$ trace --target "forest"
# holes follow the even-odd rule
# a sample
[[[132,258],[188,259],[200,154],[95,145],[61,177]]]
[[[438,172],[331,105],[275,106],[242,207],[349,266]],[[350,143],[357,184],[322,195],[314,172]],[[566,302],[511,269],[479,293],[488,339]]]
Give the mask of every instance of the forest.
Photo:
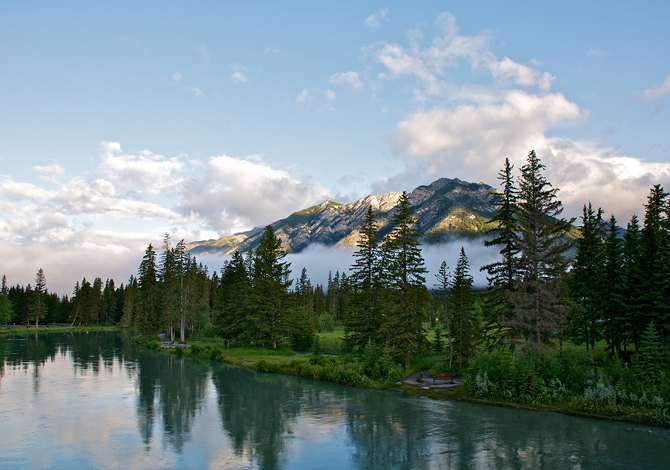
[[[453,270],[444,261],[434,279],[428,279],[421,250],[421,239],[408,194],[403,193],[393,215],[391,232],[380,238],[373,211],[369,207],[349,272],[330,274],[327,285],[312,284],[305,269],[294,279],[279,237],[269,224],[256,248],[246,253],[235,252],[219,272],[211,272],[186,251],[183,239],[174,246],[167,233],[159,250],[149,244],[136,274],[118,287],[112,279],[77,282],[70,297],[47,292],[45,273],[39,269],[33,286],[8,286],[3,275],[0,299],[0,323],[7,324],[71,323],[76,324],[115,324],[152,337],[163,332],[174,342],[184,343],[195,338],[217,338],[228,346],[250,345],[320,352],[319,333],[341,330],[341,354],[377,358],[385,363],[389,380],[394,380],[416,358],[436,353],[441,357],[432,368],[470,375],[469,392],[480,397],[535,397],[566,389],[566,380],[580,383],[573,392],[611,395],[628,397],[643,381],[647,390],[665,404],[670,398],[670,385],[665,371],[670,337],[670,197],[659,184],[652,187],[645,203],[643,220],[634,215],[623,229],[613,214],[606,218],[604,210],[585,203],[579,226],[563,216],[557,189],[546,180],[542,161],[531,151],[517,177],[508,158],[498,176],[502,189],[484,244],[499,248],[500,260],[480,268],[487,273],[488,289],[475,291],[468,258],[463,248]],[[604,347],[609,375],[592,376],[590,381],[569,376],[578,368],[583,376],[591,365],[604,366],[594,351]],[[577,345],[586,352],[579,366],[569,363]],[[384,381],[384,372],[375,376]]]

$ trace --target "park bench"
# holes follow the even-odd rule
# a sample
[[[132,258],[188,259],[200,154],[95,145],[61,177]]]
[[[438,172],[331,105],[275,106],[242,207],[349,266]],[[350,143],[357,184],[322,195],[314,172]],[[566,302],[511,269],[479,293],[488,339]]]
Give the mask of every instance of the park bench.
[[[432,376],[434,380],[434,385],[436,382],[436,380],[444,380],[453,381],[453,374],[451,373],[437,373],[439,374],[435,374]]]

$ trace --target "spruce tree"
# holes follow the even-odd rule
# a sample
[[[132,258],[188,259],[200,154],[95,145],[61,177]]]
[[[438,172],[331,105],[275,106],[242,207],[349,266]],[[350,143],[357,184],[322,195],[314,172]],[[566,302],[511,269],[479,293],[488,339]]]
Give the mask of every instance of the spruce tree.
[[[638,217],[634,214],[628,224],[623,243],[623,251],[622,288],[626,294],[623,299],[624,321],[626,335],[624,339],[624,351],[626,351],[627,339],[633,342],[636,353],[639,349],[640,341],[645,325],[644,311],[643,307],[646,295],[645,290],[647,274],[644,269],[644,253],[642,247]]]
[[[358,249],[353,255],[355,260],[354,265],[350,268],[351,272],[350,280],[355,301],[353,310],[345,323],[345,342],[348,348],[357,348],[362,351],[369,342],[378,342],[382,315],[380,301],[381,282],[380,259],[380,244],[375,216],[371,206],[368,206],[364,223],[359,229],[360,238],[357,244]]]
[[[603,212],[601,208],[596,211],[590,203],[583,206],[582,224],[580,228],[580,237],[577,241],[577,249],[569,281],[570,293],[578,308],[573,309],[571,328],[571,336],[578,344],[585,341],[587,352],[593,362],[593,351],[596,341],[600,339],[603,314],[602,310],[604,265],[605,255],[603,242],[604,234],[604,227],[602,217]]]
[[[522,168],[519,183],[517,225],[515,232],[515,243],[519,251],[519,266],[520,280],[517,291],[511,295],[518,317],[519,325],[530,334],[537,350],[541,349],[543,334],[548,335],[558,333],[566,311],[558,300],[560,286],[566,271],[568,264],[565,254],[572,244],[564,239],[571,227],[574,219],[567,220],[560,217],[563,210],[562,202],[557,198],[558,189],[553,187],[542,174],[545,168],[533,149],[528,155],[527,162]]]
[[[625,296],[625,292],[623,288],[623,261],[622,242],[619,236],[619,231],[616,218],[612,214],[607,224],[607,229],[604,242],[604,262],[601,287],[603,316],[604,320],[604,332],[612,349],[612,353],[620,354],[626,328],[623,305]]]
[[[272,225],[267,225],[254,254],[253,265],[252,286],[254,323],[261,342],[269,342],[275,350],[278,343],[282,341],[290,331],[290,323],[289,312],[287,308],[288,298],[288,289],[291,283],[290,276],[290,264],[284,261],[285,255],[280,239],[276,236]]]
[[[462,367],[474,353],[474,343],[476,334],[475,325],[473,319],[474,295],[472,289],[473,283],[473,279],[469,272],[469,261],[462,246],[460,252],[458,261],[452,277],[451,288],[452,294],[451,299],[451,309],[454,319],[455,333],[455,337],[459,361],[459,367]]]
[[[152,245],[149,244],[138,269],[138,302],[135,317],[135,324],[139,331],[145,334],[155,334],[159,329],[160,325],[158,315],[158,287],[156,263],[156,254]]]
[[[381,327],[383,339],[391,349],[404,356],[406,366],[410,365],[410,351],[427,348],[427,339],[423,328],[424,314],[423,308],[426,300],[425,276],[426,270],[420,247],[421,233],[416,226],[416,218],[407,193],[403,191],[391,221],[392,231],[385,237],[383,250],[385,254],[384,279],[388,286],[391,303]]]
[[[452,326],[452,317],[449,305],[450,301],[448,294],[451,288],[451,277],[449,273],[449,268],[446,263],[446,261],[443,261],[438,271],[435,275],[437,282],[436,282],[434,291],[440,298],[444,314],[441,319],[444,323],[444,327],[447,337],[447,343],[449,351],[449,366],[453,366],[454,348],[454,344],[452,336],[453,327]]]
[[[36,328],[39,326],[39,320],[45,316],[46,310],[45,298],[47,293],[46,288],[46,278],[42,268],[40,268],[37,273],[35,278],[34,299],[31,305],[31,316],[35,321]]]

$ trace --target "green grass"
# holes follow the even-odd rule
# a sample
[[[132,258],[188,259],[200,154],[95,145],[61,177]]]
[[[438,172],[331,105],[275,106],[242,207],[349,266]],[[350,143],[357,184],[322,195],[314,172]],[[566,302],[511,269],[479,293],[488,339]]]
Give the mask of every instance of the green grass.
[[[41,325],[37,328],[33,325],[28,328],[23,325],[12,328],[7,328],[3,330],[0,330],[0,335],[22,334],[31,333],[49,333],[54,332],[77,331],[118,331],[122,329],[119,326],[113,325],[100,325],[78,326],[49,326],[47,329],[45,325]]]
[[[320,343],[321,347],[321,353],[328,354],[341,354],[342,339],[344,336],[344,328],[341,326],[337,326],[332,332],[328,332],[318,333]]]

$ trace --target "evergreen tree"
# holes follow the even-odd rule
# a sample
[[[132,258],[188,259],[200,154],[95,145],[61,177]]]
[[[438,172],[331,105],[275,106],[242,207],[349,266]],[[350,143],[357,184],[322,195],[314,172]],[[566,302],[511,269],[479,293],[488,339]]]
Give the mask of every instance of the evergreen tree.
[[[221,282],[218,290],[217,317],[216,325],[221,336],[225,339],[240,342],[248,342],[252,340],[253,327],[247,302],[250,292],[250,280],[243,255],[239,251],[235,251],[230,261],[224,264],[221,271]]]
[[[474,294],[472,289],[473,283],[473,279],[469,272],[469,261],[462,246],[458,261],[452,278],[451,287],[452,294],[451,299],[451,309],[454,319],[455,333],[455,337],[459,360],[459,367],[462,367],[473,354],[475,347],[476,327],[473,316],[474,300]]]
[[[444,323],[444,330],[446,331],[447,339],[447,343],[449,351],[449,366],[453,367],[454,348],[454,344],[452,336],[452,317],[449,306],[450,302],[448,295],[451,288],[451,277],[448,271],[449,267],[447,266],[446,261],[443,261],[436,275],[436,282],[434,291],[440,298],[444,315],[439,319],[443,322],[438,322],[438,326],[442,323]]]
[[[604,244],[604,262],[601,287],[602,293],[602,303],[603,315],[605,320],[604,331],[612,350],[612,354],[621,352],[621,347],[626,331],[626,321],[623,307],[625,295],[623,287],[623,259],[622,244],[616,219],[612,214],[607,224],[607,229]]]
[[[121,327],[127,328],[131,326],[135,323],[135,313],[137,309],[138,297],[138,289],[137,278],[131,275],[125,290],[122,311],[122,316],[120,321]]]
[[[42,268],[40,268],[37,273],[35,279],[34,300],[31,306],[31,316],[35,321],[36,328],[39,326],[39,320],[45,316],[46,310],[46,306],[44,302],[44,298],[47,294],[46,287],[46,278]]]
[[[643,269],[647,274],[645,278],[644,290],[645,294],[641,305],[645,323],[655,322],[662,337],[670,339],[670,326],[666,320],[670,320],[670,239],[668,213],[668,195],[661,186],[657,184],[650,191],[645,208],[645,216],[644,225],[641,232],[641,242],[643,253],[642,261]]]
[[[623,254],[622,287],[625,294],[623,299],[624,321],[626,336],[624,340],[624,351],[626,351],[626,339],[630,339],[634,345],[635,351],[639,350],[641,337],[645,324],[645,319],[643,313],[643,305],[646,294],[645,289],[647,274],[644,270],[643,259],[644,255],[642,247],[638,217],[634,214],[628,224],[623,243]]]
[[[484,266],[479,270],[486,270],[489,276],[487,277],[489,286],[511,292],[514,288],[519,275],[518,260],[519,250],[516,231],[518,229],[517,212],[518,189],[515,187],[512,172],[513,167],[507,157],[504,169],[499,172],[498,178],[503,186],[503,191],[500,195],[500,199],[492,204],[497,208],[496,213],[490,220],[491,227],[487,230],[487,235],[493,235],[492,239],[485,241],[485,246],[501,246],[501,260]]]
[[[3,326],[7,324],[12,320],[14,312],[13,311],[13,306],[7,294],[3,292],[4,293],[0,293],[0,322]]]
[[[290,264],[284,261],[285,255],[280,239],[276,236],[272,226],[268,225],[265,230],[254,253],[252,278],[253,312],[255,327],[261,341],[270,343],[274,349],[289,334],[291,325],[288,308],[288,289],[291,283],[290,276]]]
[[[427,348],[427,339],[423,328],[424,314],[423,308],[426,300],[425,276],[426,272],[420,246],[421,233],[416,227],[416,220],[407,193],[403,191],[391,221],[392,231],[384,238],[385,268],[385,280],[389,289],[389,298],[392,302],[389,306],[388,313],[381,326],[383,338],[392,350],[403,355],[406,368],[410,363],[410,351]]]
[[[7,286],[6,277],[6,275],[3,275],[2,280],[2,282],[0,290],[0,294],[4,294],[4,295],[8,294],[9,290]]]
[[[378,238],[378,231],[372,206],[368,206],[364,223],[359,229],[360,238],[357,244],[358,249],[353,255],[355,260],[354,264],[350,269],[352,273],[350,277],[354,306],[345,324],[345,342],[348,347],[363,350],[369,341],[378,342],[379,331],[381,323],[381,307],[380,303],[381,283],[380,256],[380,242]]]
[[[175,255],[175,250],[172,248],[169,234],[166,233],[164,237],[161,256],[160,266],[158,276],[159,282],[158,286],[160,294],[160,308],[161,312],[160,317],[166,333],[174,343],[176,328],[179,323],[181,303],[180,292],[181,266],[178,265]]]
[[[592,362],[595,343],[601,336],[601,328],[603,316],[603,288],[605,256],[603,240],[604,236],[603,212],[600,207],[596,212],[590,203],[587,208],[584,204],[580,237],[577,241],[577,249],[570,278],[570,294],[579,308],[573,309],[571,329],[571,336],[578,344],[584,342]]]
[[[520,279],[517,292],[512,293],[513,302],[518,316],[519,326],[526,330],[531,336],[537,350],[541,349],[542,335],[558,333],[566,311],[558,301],[560,286],[566,271],[568,262],[564,255],[571,245],[565,238],[570,229],[574,219],[567,220],[560,217],[563,209],[561,201],[557,197],[558,188],[553,188],[542,174],[545,167],[537,156],[534,150],[528,154],[527,163],[522,167],[519,182],[517,221],[515,233],[515,243],[519,251],[519,267]]]
[[[159,330],[160,326],[158,315],[158,285],[156,263],[156,254],[151,244],[149,244],[138,270],[138,299],[135,317],[135,324],[138,330],[144,334],[154,334]]]

